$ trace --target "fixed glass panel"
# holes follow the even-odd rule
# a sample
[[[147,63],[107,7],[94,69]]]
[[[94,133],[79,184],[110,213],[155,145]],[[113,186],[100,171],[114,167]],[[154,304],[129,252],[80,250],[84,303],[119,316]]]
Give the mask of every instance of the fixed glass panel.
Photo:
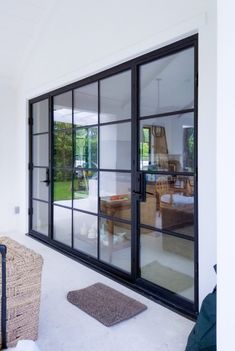
[[[72,91],[71,91],[55,96],[53,100],[54,104],[54,128],[55,130],[72,128]]]
[[[145,116],[162,113],[192,108],[194,107],[194,48],[190,48],[151,62],[140,66],[140,116]]]
[[[72,131],[68,130],[69,131],[58,131],[54,133],[54,166],[59,168],[72,167],[73,165],[73,160]]]
[[[85,210],[91,212],[97,213],[98,209],[98,173],[87,170],[82,170],[76,169],[74,177],[74,195],[73,208]]]
[[[102,123],[114,121],[131,118],[131,71],[129,70],[104,79],[100,81],[100,123]]]
[[[77,126],[82,126],[98,124],[98,84],[97,82],[82,87],[75,90],[74,91],[74,125]]]
[[[72,207],[72,174],[73,174],[72,170],[62,169],[57,169],[55,170],[54,171],[54,184],[53,182],[54,189],[53,193],[54,197],[54,203],[64,206]]]
[[[43,133],[48,132],[49,117],[48,119],[49,112],[48,99],[32,104],[33,123],[33,133]]]
[[[184,234],[191,238],[194,236],[194,177],[189,176],[164,176],[162,175],[146,174],[146,201],[140,204],[140,223],[161,229],[165,229]]]
[[[194,299],[194,242],[158,232],[143,228],[141,228],[141,277],[157,285],[193,301]]]
[[[37,232],[45,235],[48,236],[48,204],[43,202],[38,202],[40,201],[33,200],[33,208],[32,225],[32,229]]]
[[[72,229],[71,224],[72,226],[72,210],[68,209],[58,206],[53,206],[54,214],[53,218],[54,220],[54,234],[53,238],[57,241],[62,243],[68,246],[71,246]]]
[[[33,198],[36,198],[41,200],[48,201],[48,186],[46,182],[45,182],[47,179],[47,175],[48,169],[46,168],[33,168]]]
[[[192,113],[156,118],[146,119],[140,121],[140,146],[139,144],[140,152],[140,169],[143,170],[158,171],[183,172],[194,172],[195,143],[194,134],[194,120],[193,113]]]
[[[107,215],[118,218],[125,219],[131,219],[131,173],[103,172],[100,172],[100,212]]]
[[[48,155],[48,146],[49,148],[48,141],[48,134],[43,134],[41,135],[34,135],[33,138],[33,165],[36,166],[41,166],[48,167],[49,162]]]
[[[121,123],[119,124],[114,124],[102,126],[100,128],[100,168],[107,169],[131,170],[131,123]]]
[[[124,223],[117,222],[102,218],[100,218],[100,259],[127,272],[131,272],[131,225]]]
[[[97,235],[98,237],[97,228],[97,216],[95,216],[77,211],[73,211],[73,219],[74,223],[73,227],[74,233],[74,248],[87,254],[92,256],[97,257]]]
[[[96,127],[84,127],[86,128],[82,128],[76,129],[75,136],[75,167],[88,168],[97,168],[98,163],[97,159],[98,155],[98,128]]]

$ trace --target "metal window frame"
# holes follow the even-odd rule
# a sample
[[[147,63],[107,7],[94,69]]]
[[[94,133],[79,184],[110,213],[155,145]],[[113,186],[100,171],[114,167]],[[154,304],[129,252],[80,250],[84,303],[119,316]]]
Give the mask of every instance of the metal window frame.
[[[198,34],[191,36],[118,65],[73,83],[34,98],[29,101],[29,189],[29,230],[28,235],[40,241],[66,255],[96,270],[154,300],[194,320],[198,313],[198,171],[197,167],[198,161],[198,152],[197,148],[198,142],[198,121],[197,117],[198,113]],[[132,191],[139,191],[140,184],[137,175],[145,172],[140,172],[138,168],[139,162],[138,148],[139,142],[138,124],[142,120],[158,117],[172,116],[181,113],[194,113],[195,147],[194,172],[152,172],[156,174],[179,175],[193,176],[195,181],[194,201],[195,234],[194,239],[189,239],[182,234],[166,230],[161,230],[150,226],[140,225],[143,227],[158,231],[163,234],[172,235],[187,240],[194,241],[194,302],[188,300],[178,295],[152,283],[140,278],[139,263],[140,241],[139,202],[133,199],[131,208],[134,215],[131,221],[113,218],[111,219],[126,223],[131,224],[132,228],[131,244],[131,274],[108,264],[100,260],[100,249],[99,226],[100,218],[110,218],[100,212],[96,213],[85,211],[73,208],[73,203],[74,193],[72,190],[72,205],[71,210],[94,215],[98,217],[97,259],[74,249],[73,244],[73,213],[72,216],[72,223],[71,248],[54,240],[53,239],[53,188],[52,184],[54,173],[54,169],[53,150],[54,146],[53,131],[53,97],[67,92],[72,91],[72,122],[74,122],[74,90],[78,88],[98,81],[97,87],[98,101],[98,124],[94,125],[98,127],[98,166],[96,170],[99,179],[102,171],[131,173]],[[147,116],[139,116],[139,69],[140,65],[177,53],[188,48],[194,48],[194,108],[169,112]],[[49,124],[48,128],[49,138],[49,169],[51,182],[49,188],[49,197],[48,208],[49,222],[48,237],[33,230],[32,223],[32,201],[37,199],[33,199],[33,183],[32,174],[33,170],[32,153],[32,141],[33,137],[32,116],[32,107],[34,103],[41,101],[48,98],[49,104]],[[124,170],[100,169],[100,159],[99,155],[100,151],[100,127],[104,125],[122,123],[131,122],[131,151],[132,159],[131,170]],[[100,81],[128,70],[131,70],[131,115],[129,119],[100,123]],[[72,142],[74,151],[75,136],[74,135],[75,131],[78,127],[72,124]],[[99,198],[99,184],[98,186],[98,200]],[[74,180],[74,173],[72,179],[72,185]],[[73,151],[73,162],[75,156]],[[149,170],[145,173],[152,173]]]

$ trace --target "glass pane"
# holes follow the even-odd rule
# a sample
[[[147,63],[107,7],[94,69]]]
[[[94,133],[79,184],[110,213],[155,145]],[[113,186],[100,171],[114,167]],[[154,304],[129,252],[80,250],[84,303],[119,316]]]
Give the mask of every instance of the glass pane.
[[[33,138],[33,165],[36,166],[43,166],[48,167],[48,154],[49,150],[48,143],[48,134],[44,134],[46,135],[34,135]]]
[[[64,206],[72,207],[72,170],[60,169],[58,169],[54,171],[54,203]]]
[[[74,226],[74,248],[78,250],[86,253],[92,256],[98,257],[97,256],[97,217],[92,215],[83,213],[76,211],[73,212]]]
[[[100,168],[107,169],[131,170],[131,123],[122,123],[120,124],[116,124],[108,125],[100,127]]]
[[[48,204],[46,203],[41,202],[33,200],[33,208],[32,225],[32,229],[37,232],[46,235],[48,235]]]
[[[75,139],[76,146],[75,155],[75,167],[90,168],[97,168],[97,158],[98,150],[97,152],[98,145],[97,147],[98,139],[98,128],[96,127],[87,127],[85,128],[80,128],[76,130]]]
[[[72,167],[73,158],[72,149],[72,131],[59,131],[54,133],[54,166],[59,168]]]
[[[101,260],[118,267],[119,268],[128,272],[132,271],[131,270],[131,225],[124,223],[116,222],[101,218],[100,221],[100,256]]]
[[[145,64],[140,67],[140,115],[145,116],[179,110],[193,108],[194,104],[194,49],[190,48],[180,52],[154,61],[150,63]]]
[[[69,209],[64,208],[59,206],[53,206],[54,210],[54,239],[68,246],[71,246],[71,239],[72,227],[71,229],[72,221],[72,211]]]
[[[100,82],[100,122],[102,123],[130,118],[131,118],[131,71],[127,71],[122,73],[121,73],[102,80]]]
[[[97,213],[98,209],[98,174],[99,173],[86,170],[82,170],[76,169],[74,179],[74,198],[73,207],[77,209],[80,209],[85,210],[91,212]]]
[[[190,237],[194,237],[194,178],[185,176],[163,176],[148,174],[147,176],[146,191],[146,202],[141,203],[140,212],[141,216],[140,219],[141,223],[162,229],[166,229],[184,234]]]
[[[141,277],[155,284],[193,301],[194,299],[194,242],[158,232],[141,228]]]
[[[36,198],[41,200],[48,201],[48,188],[47,184],[43,181],[47,179],[47,168],[33,168],[33,198]]]
[[[194,120],[193,113],[185,114],[141,120],[140,125],[140,170],[162,171],[179,172],[184,171],[194,172],[194,166]]]
[[[48,132],[48,110],[49,112],[48,103],[48,99],[41,101],[34,104],[33,105],[32,107],[33,111],[33,133],[41,133]]]
[[[98,124],[98,83],[96,82],[97,83],[90,84],[74,90],[74,124],[77,126],[83,126],[87,125]]]
[[[55,130],[62,129],[72,128],[72,91],[67,92],[54,97],[54,128]]]
[[[104,172],[100,172],[100,212],[104,214],[118,218],[127,219],[131,219],[131,174],[127,173]]]

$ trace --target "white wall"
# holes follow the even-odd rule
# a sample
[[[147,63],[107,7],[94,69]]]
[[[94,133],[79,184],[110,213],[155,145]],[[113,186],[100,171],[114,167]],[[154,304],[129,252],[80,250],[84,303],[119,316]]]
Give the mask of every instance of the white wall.
[[[218,119],[217,142],[218,146],[217,159],[217,172],[218,176],[217,183],[218,204],[217,209],[217,229],[218,251],[218,295],[217,304],[218,308],[217,340],[218,350],[231,350],[234,343],[234,334],[235,326],[234,317],[235,313],[234,294],[234,250],[235,244],[234,221],[234,211],[235,207],[234,202],[235,197],[234,176],[235,172],[234,155],[234,132],[235,128],[234,95],[235,70],[234,66],[235,58],[234,33],[234,17],[235,5],[233,1],[229,0],[218,0],[218,100]]]
[[[0,175],[0,182],[1,186],[0,191],[0,233],[5,233],[10,230],[16,230],[20,214],[16,215],[14,212],[14,207],[19,205],[19,199],[18,192],[20,184],[19,181],[19,173],[23,171],[20,169],[18,160],[19,156],[19,150],[17,136],[17,128],[19,113],[17,110],[17,90],[10,82],[0,77],[0,105],[1,109],[0,118],[0,166],[1,170]]]
[[[216,262],[216,103],[216,2],[212,0],[160,0],[120,0],[116,2],[106,0],[94,1],[60,0],[51,15],[50,20],[41,35],[26,65],[21,79],[20,114],[21,132],[18,151],[21,166],[18,178],[19,197],[22,206],[25,210],[21,218],[21,231],[27,231],[26,211],[27,207],[27,174],[26,170],[27,140],[25,117],[27,99],[107,68],[197,32],[199,33],[199,145],[198,149],[199,171],[199,275],[200,301],[214,286],[216,278],[212,267]]]

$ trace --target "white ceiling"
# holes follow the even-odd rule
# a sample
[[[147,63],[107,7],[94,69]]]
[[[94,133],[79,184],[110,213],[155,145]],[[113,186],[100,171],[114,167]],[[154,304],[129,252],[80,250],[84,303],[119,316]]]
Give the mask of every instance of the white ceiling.
[[[16,80],[22,72],[24,65],[30,57],[30,53],[33,49],[38,37],[43,29],[44,24],[51,12],[55,4],[56,0],[0,0],[0,79]]]

